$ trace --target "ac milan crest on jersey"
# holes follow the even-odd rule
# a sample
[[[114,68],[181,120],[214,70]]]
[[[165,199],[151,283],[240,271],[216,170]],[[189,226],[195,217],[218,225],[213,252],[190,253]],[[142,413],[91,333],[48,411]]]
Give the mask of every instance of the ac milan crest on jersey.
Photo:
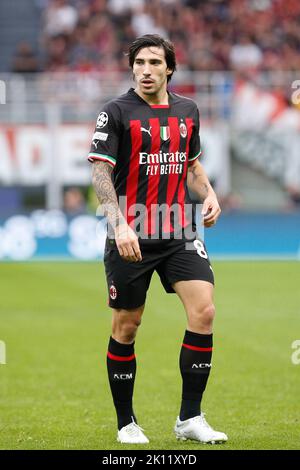
[[[117,291],[116,287],[112,284],[109,289],[109,294],[111,299],[114,300],[117,298]]]
[[[182,122],[179,127],[180,131],[180,135],[184,138],[187,136],[187,129],[186,125]]]

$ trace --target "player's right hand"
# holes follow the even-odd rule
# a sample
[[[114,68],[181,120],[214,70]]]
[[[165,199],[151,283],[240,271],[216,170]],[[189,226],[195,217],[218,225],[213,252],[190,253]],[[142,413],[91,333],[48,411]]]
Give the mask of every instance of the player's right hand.
[[[124,260],[134,262],[142,261],[142,257],[139,245],[138,238],[135,233],[128,224],[125,223],[118,226],[115,230],[115,239],[118,250],[120,255]]]

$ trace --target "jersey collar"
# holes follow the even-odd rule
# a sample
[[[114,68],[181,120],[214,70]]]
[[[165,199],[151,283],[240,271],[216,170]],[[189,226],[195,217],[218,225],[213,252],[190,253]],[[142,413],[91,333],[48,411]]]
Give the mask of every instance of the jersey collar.
[[[130,88],[128,92],[129,93],[136,97],[137,99],[148,106],[153,109],[162,108],[168,108],[173,104],[174,100],[174,95],[167,90],[169,101],[169,105],[151,105],[148,103],[141,97],[135,92],[134,88]]]

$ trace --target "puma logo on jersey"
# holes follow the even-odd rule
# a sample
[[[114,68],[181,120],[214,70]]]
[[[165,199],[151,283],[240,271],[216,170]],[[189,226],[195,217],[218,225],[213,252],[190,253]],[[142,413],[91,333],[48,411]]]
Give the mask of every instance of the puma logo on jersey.
[[[152,126],[150,126],[149,129],[143,128],[145,127],[141,127],[141,131],[144,132],[148,133],[150,137],[152,137],[151,134],[151,130]]]

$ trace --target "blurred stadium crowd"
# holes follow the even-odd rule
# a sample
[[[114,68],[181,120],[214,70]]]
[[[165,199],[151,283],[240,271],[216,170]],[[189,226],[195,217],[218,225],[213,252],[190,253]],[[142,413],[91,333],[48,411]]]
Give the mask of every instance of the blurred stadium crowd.
[[[12,28],[7,23],[3,40],[8,44],[9,36],[13,44],[9,58],[10,72],[18,73],[19,83],[12,74],[5,79],[11,100],[6,107],[0,109],[0,122],[11,123],[12,127],[5,130],[6,160],[10,166],[19,158],[13,150],[19,148],[11,143],[23,129],[17,125],[33,123],[45,124],[44,116],[50,116],[51,112],[47,105],[55,102],[61,123],[77,123],[87,127],[94,120],[101,103],[112,98],[131,85],[126,52],[130,43],[138,36],[148,33],[157,33],[172,40],[175,46],[179,70],[171,84],[172,91],[194,98],[201,110],[201,137],[207,159],[204,164],[212,166],[209,176],[227,208],[239,206],[240,202],[228,200],[232,190],[243,193],[242,200],[260,209],[261,199],[257,194],[265,194],[264,184],[275,180],[275,187],[271,187],[264,208],[272,201],[272,207],[285,207],[284,196],[276,189],[283,188],[293,208],[300,206],[300,161],[299,154],[300,103],[292,100],[292,83],[299,78],[300,64],[300,0],[30,0],[22,1],[24,21],[16,18],[15,9],[18,4],[15,0],[2,0],[2,15],[9,14]],[[37,141],[38,129],[25,128],[31,141]],[[266,177],[260,183],[255,172],[251,182],[251,170]],[[12,176],[2,180],[11,185],[18,180]],[[22,38],[16,31],[22,27],[29,33]],[[40,162],[47,161],[42,148]],[[248,193],[241,182],[243,177],[247,183]],[[27,153],[37,152],[36,148],[29,149]],[[282,203],[276,203],[276,193]],[[56,148],[55,154],[60,154],[60,149]],[[46,121],[49,128],[54,125]]]
[[[300,70],[300,2],[295,0],[106,0],[34,0],[41,10],[41,35],[37,54],[28,43],[20,42],[12,67],[13,72],[62,71],[119,71],[128,70],[127,60],[124,54],[128,44],[137,36],[151,32],[160,34],[172,40],[175,44],[178,62],[181,69],[201,71],[253,69],[265,71],[288,70]]]
[[[275,242],[263,248],[265,254],[284,253],[299,258],[300,172],[300,0],[21,0],[0,0],[0,83],[7,89],[7,98],[0,110],[0,259],[29,259],[35,256],[64,256],[90,260],[103,252],[94,236],[98,201],[91,185],[90,168],[85,159],[88,151],[96,117],[103,103],[119,95],[133,84],[126,55],[129,44],[138,36],[149,33],[157,33],[173,41],[179,68],[170,85],[172,91],[190,97],[196,101],[201,113],[201,143],[203,151],[202,162],[219,198],[231,238],[232,226],[230,218],[237,213],[236,222],[241,230],[239,213],[256,214],[274,212],[274,224],[267,217],[266,228],[270,231],[261,236],[268,241],[275,225],[282,226],[282,214],[292,216],[284,222],[291,241],[286,252]],[[251,230],[246,227],[247,214],[242,223],[245,236],[239,252],[248,254],[252,239],[256,239],[257,222],[261,225],[262,218],[250,220]],[[216,241],[216,253],[229,253],[226,238],[223,245]]]

